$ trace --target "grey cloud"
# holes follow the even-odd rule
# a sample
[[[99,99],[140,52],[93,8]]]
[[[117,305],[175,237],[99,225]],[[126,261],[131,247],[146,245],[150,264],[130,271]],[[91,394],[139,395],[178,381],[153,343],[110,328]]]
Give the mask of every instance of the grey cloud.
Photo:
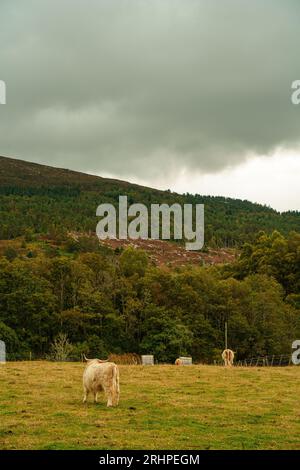
[[[300,141],[300,108],[290,105],[291,82],[300,77],[299,53],[300,33],[299,25],[300,7],[299,1],[259,0],[168,0],[72,0],[1,0],[0,15],[3,22],[0,33],[0,78],[7,83],[7,106],[0,106],[0,154],[17,156],[26,159],[85,171],[151,178],[185,167],[186,171],[216,172],[227,166],[239,164],[250,155],[271,153],[276,147],[297,148]]]

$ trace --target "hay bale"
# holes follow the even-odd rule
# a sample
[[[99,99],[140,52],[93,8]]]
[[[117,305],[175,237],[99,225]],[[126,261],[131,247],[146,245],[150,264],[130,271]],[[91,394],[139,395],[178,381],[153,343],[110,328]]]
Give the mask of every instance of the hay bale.
[[[180,358],[177,358],[175,361],[175,365],[179,366],[182,365],[183,365],[183,364]]]
[[[141,364],[141,358],[138,354],[134,353],[126,353],[124,354],[110,354],[108,358],[110,362],[113,362],[120,365],[137,365]]]

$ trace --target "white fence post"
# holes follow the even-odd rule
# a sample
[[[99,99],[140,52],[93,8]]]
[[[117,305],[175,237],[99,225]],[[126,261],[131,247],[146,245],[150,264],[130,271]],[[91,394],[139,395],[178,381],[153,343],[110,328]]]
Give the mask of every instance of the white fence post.
[[[6,362],[6,346],[4,341],[0,340],[0,363],[5,364]]]

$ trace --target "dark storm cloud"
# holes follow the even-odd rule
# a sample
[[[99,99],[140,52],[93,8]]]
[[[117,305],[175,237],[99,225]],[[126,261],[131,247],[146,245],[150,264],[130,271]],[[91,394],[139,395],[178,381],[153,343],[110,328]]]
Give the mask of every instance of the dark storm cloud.
[[[247,0],[64,0],[0,0],[0,78],[7,83],[7,106],[0,106],[0,154],[17,156],[29,160],[93,172],[152,177],[177,170],[215,172],[229,165],[236,165],[252,154],[269,154],[277,147],[296,148],[300,140],[300,109],[290,103],[291,82],[300,77],[299,49],[300,39],[300,5],[299,1]]]

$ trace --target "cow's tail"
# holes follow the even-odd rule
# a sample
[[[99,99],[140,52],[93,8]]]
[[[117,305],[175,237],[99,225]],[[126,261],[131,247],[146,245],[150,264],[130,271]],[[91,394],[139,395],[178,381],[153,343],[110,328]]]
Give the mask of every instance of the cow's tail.
[[[118,405],[119,399],[120,390],[119,387],[119,370],[116,364],[114,364],[112,374],[112,381],[113,403],[114,405]]]

